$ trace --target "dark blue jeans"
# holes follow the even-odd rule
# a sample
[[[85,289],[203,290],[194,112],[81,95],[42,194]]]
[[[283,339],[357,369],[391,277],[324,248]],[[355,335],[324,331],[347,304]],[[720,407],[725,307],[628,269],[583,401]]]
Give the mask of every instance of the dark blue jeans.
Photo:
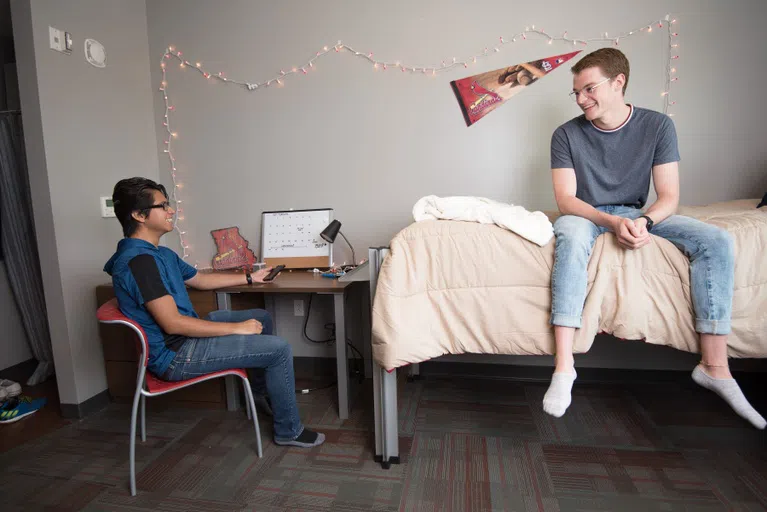
[[[273,320],[267,311],[257,309],[239,311],[221,310],[211,312],[207,319],[216,322],[240,322],[252,319],[259,321],[263,326],[262,335],[233,335],[204,338],[188,338],[177,353],[162,378],[169,381],[179,381],[222,370],[238,368],[246,368],[254,395],[268,393],[271,400],[274,424],[274,436],[276,441],[290,441],[296,439],[303,430],[296,403],[292,349],[289,344],[280,337],[273,335]]]

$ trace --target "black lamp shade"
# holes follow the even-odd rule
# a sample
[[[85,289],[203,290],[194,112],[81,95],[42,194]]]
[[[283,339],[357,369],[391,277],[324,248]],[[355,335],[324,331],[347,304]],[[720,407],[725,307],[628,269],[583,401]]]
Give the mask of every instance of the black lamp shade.
[[[341,223],[337,220],[333,220],[321,233],[320,235],[322,239],[333,244],[339,232],[341,227]]]

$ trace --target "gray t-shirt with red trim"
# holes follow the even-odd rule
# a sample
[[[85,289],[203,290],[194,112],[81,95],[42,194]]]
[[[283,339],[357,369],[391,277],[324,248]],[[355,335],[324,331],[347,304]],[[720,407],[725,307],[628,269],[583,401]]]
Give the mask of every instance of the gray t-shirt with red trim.
[[[576,197],[593,206],[616,205],[627,205],[643,208],[647,200],[653,166],[680,161],[676,131],[673,123],[667,115],[647,109],[631,106],[631,112],[626,122],[616,129],[609,131],[599,129],[582,115],[573,119],[559,127],[553,134],[551,144],[551,168],[571,168],[575,170],[577,185]]]

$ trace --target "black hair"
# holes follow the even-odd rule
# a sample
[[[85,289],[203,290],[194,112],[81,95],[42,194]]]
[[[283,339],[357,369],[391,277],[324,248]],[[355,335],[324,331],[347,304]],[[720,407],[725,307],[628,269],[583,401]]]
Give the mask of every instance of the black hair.
[[[131,216],[134,211],[138,211],[145,216],[149,216],[150,208],[154,203],[154,190],[160,191],[167,198],[167,192],[164,186],[146,178],[137,177],[120,180],[115,186],[112,198],[115,215],[119,221],[123,229],[124,236],[127,238],[133,235],[138,227],[139,223]]]

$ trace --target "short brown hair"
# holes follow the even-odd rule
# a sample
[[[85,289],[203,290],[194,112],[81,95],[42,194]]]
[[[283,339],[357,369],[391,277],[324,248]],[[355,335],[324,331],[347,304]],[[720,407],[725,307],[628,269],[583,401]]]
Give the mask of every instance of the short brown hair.
[[[624,53],[617,49],[613,48],[601,48],[585,56],[572,67],[572,73],[577,74],[588,68],[597,67],[602,71],[604,75],[610,78],[614,78],[622,73],[625,77],[625,82],[623,88],[623,94],[625,95],[629,80],[629,62]]]

